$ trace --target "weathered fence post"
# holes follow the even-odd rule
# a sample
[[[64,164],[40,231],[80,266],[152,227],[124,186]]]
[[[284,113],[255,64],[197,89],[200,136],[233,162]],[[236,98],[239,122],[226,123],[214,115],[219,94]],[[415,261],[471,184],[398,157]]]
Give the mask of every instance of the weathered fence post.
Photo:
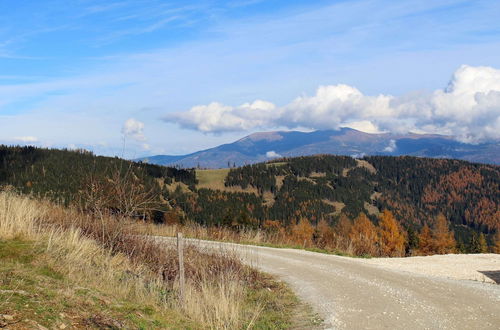
[[[177,246],[178,252],[179,274],[179,298],[181,306],[184,306],[185,298],[185,272],[184,268],[183,249],[183,236],[181,232],[177,233]]]

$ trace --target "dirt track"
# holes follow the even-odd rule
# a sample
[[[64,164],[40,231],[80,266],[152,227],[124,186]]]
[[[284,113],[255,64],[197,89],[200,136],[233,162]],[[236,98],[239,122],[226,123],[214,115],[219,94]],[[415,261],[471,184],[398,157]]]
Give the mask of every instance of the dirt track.
[[[371,260],[349,258],[290,249],[280,249],[201,241],[191,242],[201,247],[229,249],[238,253],[248,263],[264,271],[275,275],[288,283],[302,300],[310,304],[324,320],[324,328],[335,329],[500,329],[500,285],[467,280],[450,279],[404,271],[404,264],[398,270],[379,264],[373,265]]]

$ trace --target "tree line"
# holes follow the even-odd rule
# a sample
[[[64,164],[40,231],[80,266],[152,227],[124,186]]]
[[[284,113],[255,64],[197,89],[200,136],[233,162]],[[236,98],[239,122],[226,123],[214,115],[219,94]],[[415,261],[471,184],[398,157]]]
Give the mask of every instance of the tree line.
[[[382,219],[387,227],[393,223],[378,215],[380,210],[389,210],[404,238],[405,252],[416,250],[423,254],[442,251],[436,218],[453,230],[454,250],[464,252],[481,252],[494,249],[500,230],[500,170],[498,166],[471,163],[454,160],[407,157],[367,157],[363,159],[374,167],[370,170],[351,157],[325,155],[282,159],[267,163],[231,168],[224,183],[230,187],[254,187],[257,193],[198,189],[195,171],[127,161],[116,157],[102,157],[83,150],[74,151],[23,147],[0,146],[0,187],[12,187],[20,192],[48,198],[63,204],[77,203],[86,210],[105,210],[160,223],[183,223],[191,221],[207,226],[232,228],[236,231],[247,229],[282,232],[283,238],[305,242],[302,238],[295,240],[301,231],[313,233],[304,240],[317,247],[341,245],[342,238],[347,238],[356,254],[389,255],[380,228]],[[365,231],[349,232],[361,228]]]

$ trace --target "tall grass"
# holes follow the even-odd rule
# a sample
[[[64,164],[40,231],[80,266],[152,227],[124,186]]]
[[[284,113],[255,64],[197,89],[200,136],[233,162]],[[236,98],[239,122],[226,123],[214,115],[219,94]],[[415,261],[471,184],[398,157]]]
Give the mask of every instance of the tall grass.
[[[245,289],[258,279],[259,274],[244,266],[235,256],[225,252],[218,251],[214,253],[198,250],[192,246],[186,247],[185,256],[187,287],[184,306],[179,304],[176,291],[178,284],[176,249],[143,236],[143,232],[129,225],[127,220],[109,215],[103,215],[99,217],[81,213],[74,209],[64,208],[45,201],[41,201],[19,196],[8,192],[0,192],[0,240],[21,239],[36,242],[50,256],[54,267],[72,281],[84,286],[89,286],[121,298],[131,299],[141,304],[152,305],[164,310],[175,309],[199,324],[201,328],[232,329],[240,328],[258,314],[258,307],[245,305]]]
[[[215,226],[211,227],[207,227],[193,222],[188,222],[184,224],[157,224],[141,222],[141,223],[133,222],[135,223],[127,223],[137,231],[149,235],[170,237],[174,237],[177,232],[182,232],[186,237],[200,239],[245,244],[260,245],[278,247],[304,248],[316,251],[320,251],[342,255],[357,256],[356,251],[351,240],[347,237],[337,235],[327,244],[320,244],[310,241],[304,242],[304,239],[298,239],[284,230],[272,231],[261,229],[244,228],[236,230],[232,228]]]

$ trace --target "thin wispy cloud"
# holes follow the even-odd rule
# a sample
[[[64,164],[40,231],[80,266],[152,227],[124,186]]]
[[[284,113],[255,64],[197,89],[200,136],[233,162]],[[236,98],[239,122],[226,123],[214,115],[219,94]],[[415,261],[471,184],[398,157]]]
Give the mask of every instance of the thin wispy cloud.
[[[185,153],[229,141],[268,124],[290,127],[299,123],[312,127],[349,125],[372,131],[393,130],[389,118],[375,120],[362,114],[366,112],[360,110],[351,115],[342,115],[314,124],[301,109],[309,109],[307,102],[319,101],[318,86],[325,86],[326,95],[340,93],[342,84],[358,91],[362,100],[357,109],[401,109],[402,105],[424,105],[436,97],[433,91],[443,90],[452,73],[463,64],[500,68],[499,22],[500,4],[489,1],[466,2],[455,0],[434,2],[352,1],[243,2],[241,7],[229,2],[166,2],[153,0],[145,2],[124,2],[88,1],[69,5],[56,1],[50,5],[32,1],[15,11],[0,3],[0,9],[7,13],[0,37],[5,40],[14,35],[25,35],[1,47],[2,53],[41,59],[36,61],[1,57],[2,76],[22,78],[0,80],[0,139],[5,140],[15,136],[37,136],[41,144],[93,146],[101,152],[113,154],[120,149],[122,124],[131,117],[143,123],[152,152]],[[494,137],[495,126],[481,128],[479,121],[466,124],[467,131],[460,131],[461,119],[452,127],[444,122],[450,115],[434,109],[433,121],[406,120],[404,129],[438,130],[481,139]],[[185,129],[161,119],[202,105],[197,114],[202,117],[212,103],[212,108],[229,107],[232,111],[220,112],[221,119],[229,116],[228,122],[195,122],[188,117],[176,119]],[[478,100],[477,112],[492,122],[491,95]],[[258,110],[260,115],[246,119],[245,110],[256,106],[254,100],[265,100],[269,106]],[[291,114],[295,105],[294,116],[280,117],[281,112]],[[85,125],[90,125],[95,133],[90,135]],[[207,136],[202,132],[225,132]],[[106,141],[106,147],[97,146],[102,141]],[[395,121],[401,123],[402,113]],[[73,125],[77,119],[82,125]]]

